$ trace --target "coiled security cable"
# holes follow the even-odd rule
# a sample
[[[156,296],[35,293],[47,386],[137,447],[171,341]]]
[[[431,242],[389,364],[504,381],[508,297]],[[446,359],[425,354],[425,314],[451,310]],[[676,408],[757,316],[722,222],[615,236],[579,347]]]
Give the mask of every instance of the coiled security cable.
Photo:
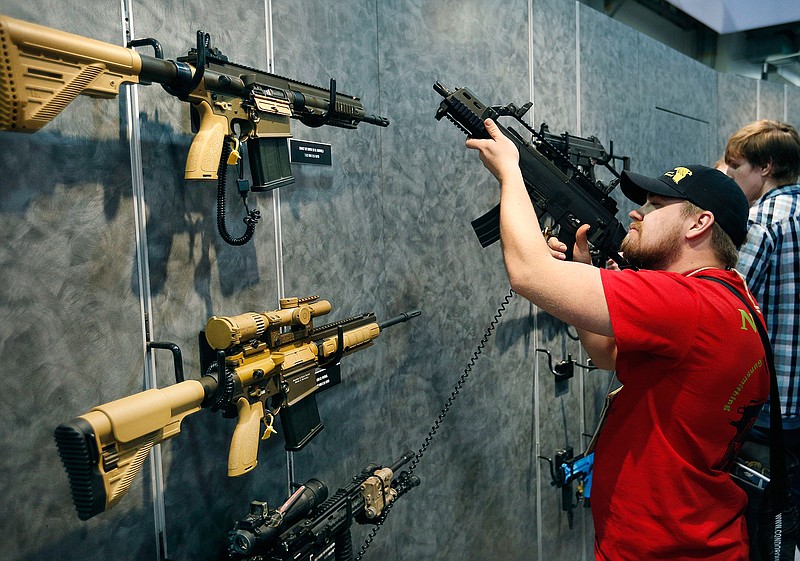
[[[419,450],[411,462],[407,471],[400,474],[406,479],[412,474],[433,440],[450,409],[469,376],[474,366],[499,322],[515,292],[511,289],[496,312],[463,372],[459,378],[436,420],[432,426]],[[355,561],[360,561],[395,503],[393,502],[388,504],[385,510],[380,516],[361,547]]]

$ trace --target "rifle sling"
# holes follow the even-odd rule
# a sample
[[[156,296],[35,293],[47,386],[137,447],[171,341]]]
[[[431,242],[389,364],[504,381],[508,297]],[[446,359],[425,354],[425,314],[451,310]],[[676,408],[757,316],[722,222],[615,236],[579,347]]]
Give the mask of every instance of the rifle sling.
[[[783,510],[787,487],[786,456],[783,437],[781,406],[772,348],[766,330],[752,306],[741,293],[734,288],[730,283],[718,278],[698,275],[696,278],[706,279],[721,284],[742,301],[752,316],[763,344],[768,368],[770,375],[770,428],[769,433],[770,455],[770,486],[773,502],[777,513]]]

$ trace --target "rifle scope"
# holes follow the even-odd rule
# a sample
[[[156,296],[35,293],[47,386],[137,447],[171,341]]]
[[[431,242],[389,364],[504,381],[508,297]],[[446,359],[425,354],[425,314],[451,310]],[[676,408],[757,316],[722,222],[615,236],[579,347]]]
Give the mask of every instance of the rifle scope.
[[[325,501],[328,496],[327,486],[319,480],[312,478],[302,486],[278,509],[268,514],[265,503],[252,502],[249,514],[243,519],[237,522],[236,527],[229,533],[230,549],[237,554],[248,556],[253,555],[271,543],[288,527],[308,514],[311,510]]]
[[[268,328],[274,328],[309,325],[313,317],[329,313],[332,308],[330,302],[326,300],[321,300],[309,303],[294,299],[295,306],[290,306],[288,302],[281,301],[281,305],[288,304],[279,310],[260,312],[248,312],[234,316],[213,316],[207,321],[205,332],[207,341],[212,348],[218,350],[224,350],[239,344],[256,339],[265,333]]]

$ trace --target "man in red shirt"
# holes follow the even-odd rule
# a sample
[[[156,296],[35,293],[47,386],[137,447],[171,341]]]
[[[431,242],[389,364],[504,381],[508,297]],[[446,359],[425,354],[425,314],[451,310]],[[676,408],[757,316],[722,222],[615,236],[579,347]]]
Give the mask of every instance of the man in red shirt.
[[[756,322],[741,300],[709,276],[729,283],[757,309],[741,276],[732,269],[746,234],[748,203],[737,184],[719,171],[703,166],[679,166],[654,179],[624,171],[621,181],[622,192],[641,207],[629,214],[633,221],[620,250],[638,270],[609,271],[591,266],[586,224],[578,230],[572,262],[564,261],[565,246],[556,241],[552,250],[542,235],[519,168],[517,150],[490,119],[485,122],[490,139],[467,139],[466,147],[478,150],[483,163],[501,183],[500,229],[505,265],[513,289],[545,311],[577,328],[581,341],[596,366],[615,371],[623,387],[613,402],[596,446],[592,492],[592,508],[595,530],[595,553],[597,560],[688,559],[747,561],[749,549],[744,515],[747,497],[727,473],[769,390],[769,378]]]

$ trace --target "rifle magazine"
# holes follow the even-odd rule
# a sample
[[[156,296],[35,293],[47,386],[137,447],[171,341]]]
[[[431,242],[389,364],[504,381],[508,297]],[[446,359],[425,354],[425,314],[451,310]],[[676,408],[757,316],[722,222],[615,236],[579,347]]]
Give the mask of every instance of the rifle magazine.
[[[299,451],[319,433],[325,427],[321,421],[315,395],[312,394],[290,407],[285,407],[280,410],[281,423],[283,430],[286,451]]]
[[[496,242],[500,239],[500,206],[499,204],[471,222],[473,229],[482,247],[485,248]]]

